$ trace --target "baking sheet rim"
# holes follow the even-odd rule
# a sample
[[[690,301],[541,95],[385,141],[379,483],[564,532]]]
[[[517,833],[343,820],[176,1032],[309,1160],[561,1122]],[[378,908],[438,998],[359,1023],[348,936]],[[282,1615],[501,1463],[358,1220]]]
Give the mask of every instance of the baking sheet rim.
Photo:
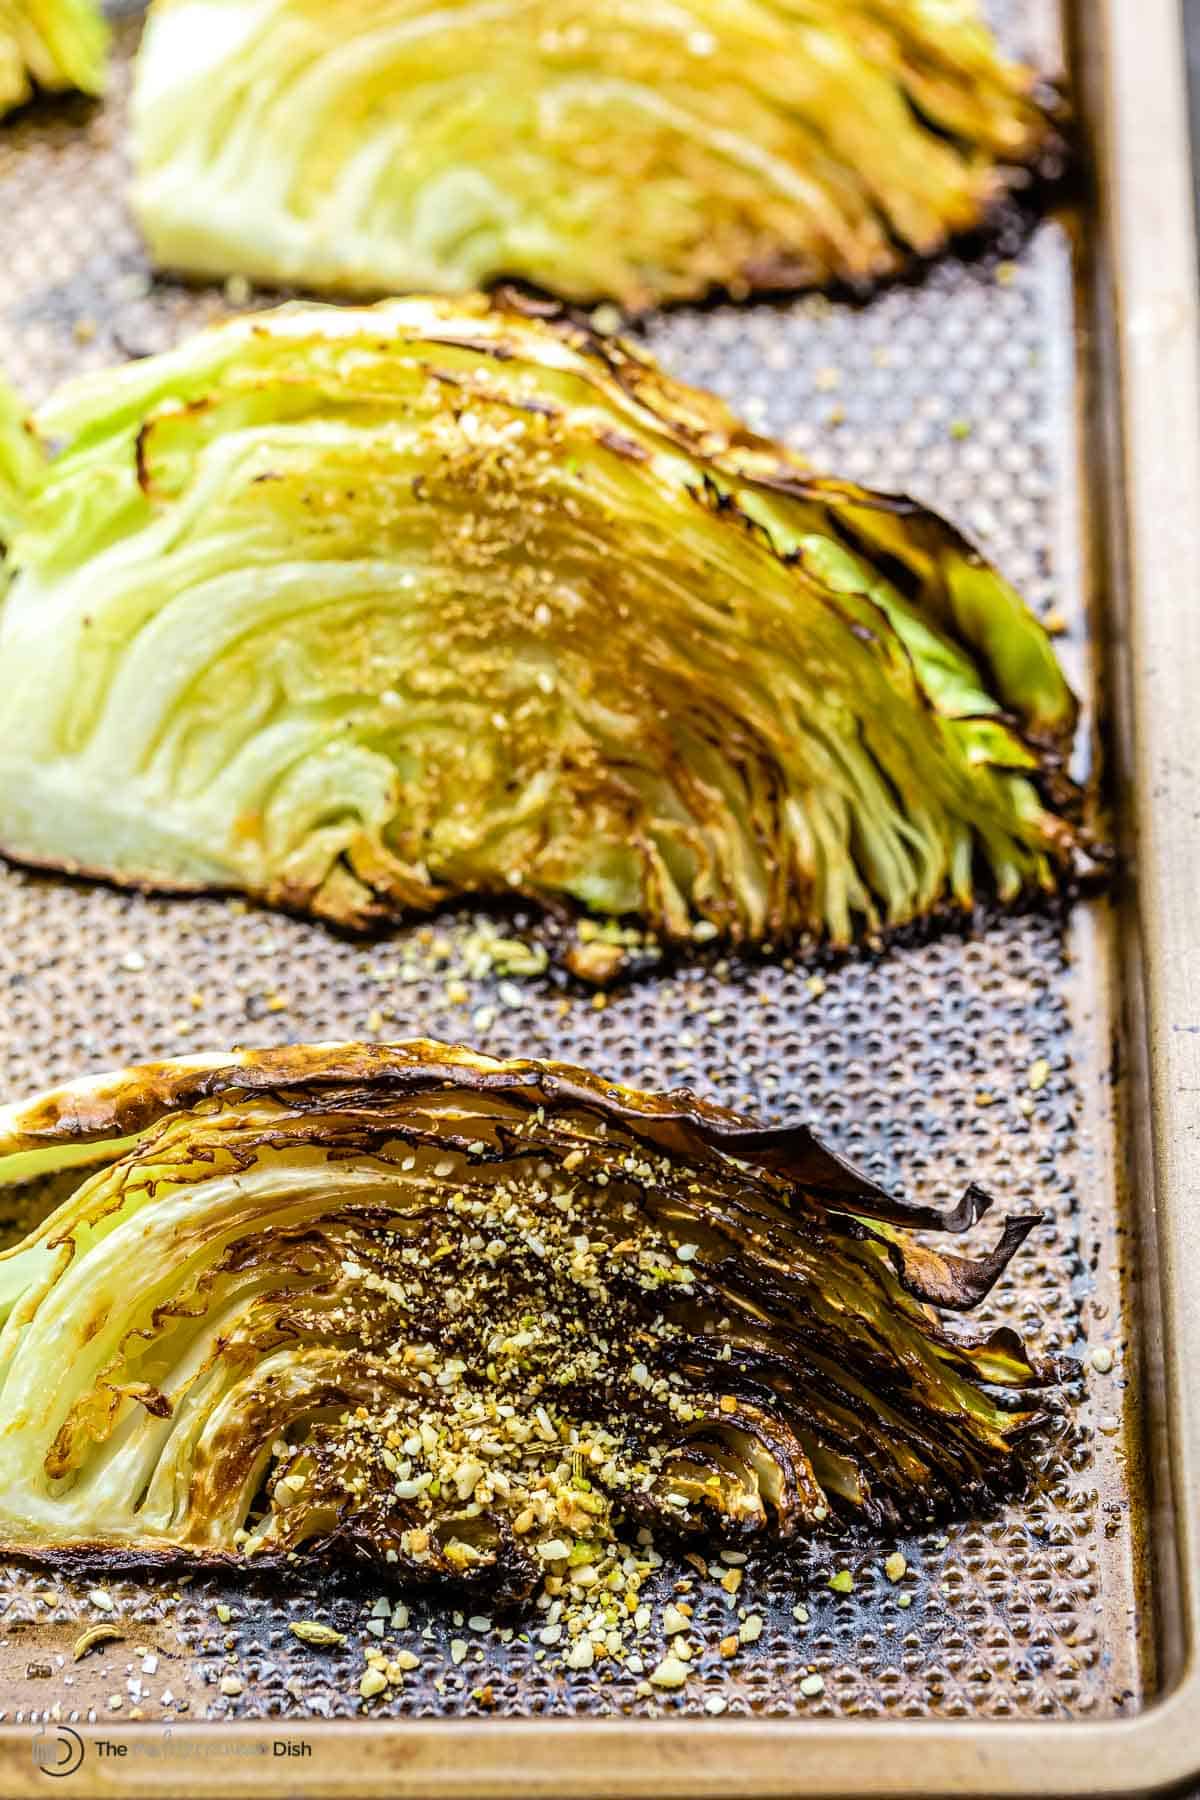
[[[1200,1183],[1200,960],[1189,968],[1193,897],[1200,889],[1200,832],[1184,827],[1195,811],[1187,745],[1200,763],[1200,728],[1188,673],[1200,663],[1200,437],[1200,320],[1188,161],[1181,25],[1177,0],[1093,0],[1076,22],[1101,73],[1100,174],[1115,300],[1121,544],[1109,546],[1108,565],[1129,571],[1114,603],[1128,668],[1130,767],[1117,772],[1131,797],[1139,869],[1132,927],[1141,951],[1144,1018],[1133,1019],[1147,1050],[1150,1161],[1134,1173],[1153,1188],[1165,1391],[1158,1429],[1170,1452],[1158,1503],[1172,1513],[1172,1539],[1157,1578],[1177,1582],[1178,1667],[1163,1694],[1131,1719],[1097,1722],[732,1720],[360,1721],[171,1725],[169,1756],[100,1756],[94,1745],[164,1737],[162,1724],[82,1728],[91,1751],[71,1781],[70,1794],[170,1795],[185,1787],[191,1795],[280,1792],[452,1800],[520,1795],[527,1800],[634,1800],[634,1796],[840,1796],[1149,1794],[1200,1780],[1200,1377],[1200,1300],[1188,1293],[1187,1271],[1200,1265]],[[5,1795],[45,1794],[45,1773],[31,1759],[29,1727],[0,1727],[0,1784]],[[303,1761],[275,1752],[288,1740],[312,1745]]]

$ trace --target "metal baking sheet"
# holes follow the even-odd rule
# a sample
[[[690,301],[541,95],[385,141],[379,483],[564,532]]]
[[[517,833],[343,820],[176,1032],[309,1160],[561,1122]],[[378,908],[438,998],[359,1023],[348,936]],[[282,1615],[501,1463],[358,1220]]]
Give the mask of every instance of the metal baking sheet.
[[[646,1695],[637,1676],[611,1667],[566,1673],[519,1618],[477,1629],[418,1599],[397,1641],[421,1664],[366,1720],[357,1695],[373,1593],[345,1585],[270,1587],[254,1576],[77,1583],[15,1567],[0,1570],[0,1755],[7,1792],[44,1792],[36,1756],[75,1730],[82,1760],[71,1791],[529,1793],[990,1792],[1113,1791],[1156,1783],[1186,1756],[1174,1718],[1194,1596],[1179,1562],[1184,1447],[1172,1425],[1172,1365],[1159,1359],[1157,1238],[1145,1229],[1152,1203],[1140,1054],[1142,1008],[1155,989],[1147,939],[1130,937],[1135,895],[995,920],[824,965],[699,962],[599,1000],[547,980],[499,980],[486,966],[487,917],[464,912],[361,943],[226,899],[168,902],[0,868],[0,1091],[6,1099],[90,1069],[211,1047],[333,1037],[443,1036],[494,1051],[575,1059],[647,1087],[685,1084],[768,1119],[806,1118],[883,1180],[943,1200],[976,1179],[1014,1212],[1041,1207],[1048,1218],[989,1301],[987,1321],[1016,1324],[1036,1347],[1076,1355],[1081,1373],[1038,1455],[1028,1496],[996,1516],[881,1544],[847,1535],[750,1569],[736,1603],[765,1621],[761,1637],[730,1662],[716,1648],[739,1618],[717,1586],[669,1563],[659,1596],[688,1579],[705,1656],[679,1696]],[[648,323],[647,338],[672,370],[724,393],[752,422],[849,477],[914,493],[963,524],[1051,621],[1085,709],[1080,772],[1121,774],[1122,683],[1137,685],[1123,624],[1116,469],[1123,404],[1114,346],[1136,321],[1116,311],[1119,244],[1105,242],[1081,184],[1051,209],[1014,206],[989,241],[857,304],[811,297],[782,305],[680,309]],[[152,281],[125,205],[124,110],[137,19],[121,23],[112,97],[37,104],[0,129],[0,364],[33,400],[70,373],[166,346],[197,325],[264,297]],[[1120,182],[1119,101],[1101,91],[1126,0],[1083,3],[1074,39],[1077,97],[1092,155]],[[1009,46],[1053,68],[1068,24],[1055,0],[1009,0],[995,15]],[[1168,0],[1152,0],[1135,47],[1144,67],[1158,50],[1169,72],[1156,130],[1171,129],[1170,77],[1178,72]],[[328,1619],[348,1636],[337,1651],[306,1649],[286,1629],[299,1618]],[[1126,840],[1150,776],[1120,786],[1113,829]],[[75,1664],[71,1645],[98,1620],[125,1634]],[[910,1568],[898,1586],[881,1569],[895,1548]],[[855,1572],[851,1595],[828,1588],[839,1567]]]

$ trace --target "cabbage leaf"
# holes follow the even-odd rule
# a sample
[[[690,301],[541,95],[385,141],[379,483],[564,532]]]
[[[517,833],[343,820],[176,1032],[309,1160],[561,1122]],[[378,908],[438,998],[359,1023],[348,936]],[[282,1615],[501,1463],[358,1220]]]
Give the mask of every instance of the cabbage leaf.
[[[736,292],[882,277],[982,221],[1014,166],[1033,160],[1048,133],[1026,69],[1004,60],[973,0],[439,0],[155,0],[138,61],[134,102],[135,209],[159,265],[214,277],[235,274],[315,289],[372,294],[410,290],[462,292],[507,275],[579,302],[609,298],[634,309],[723,287]]]
[[[667,941],[781,942],[811,933],[839,944],[977,895],[1051,891],[1073,863],[1073,794],[1061,773],[1076,710],[1046,634],[1010,586],[946,523],[913,502],[816,475],[790,453],[747,432],[719,401],[671,381],[639,352],[550,308],[523,311],[512,297],[469,303],[415,298],[357,310],[296,306],[227,323],[167,353],[72,383],[38,412],[32,429],[56,451],[43,457],[14,408],[0,409],[0,538],[7,538],[8,591],[0,610],[0,847],[14,858],[165,890],[238,889],[354,927],[468,895],[506,895],[638,921]]]
[[[0,0],[0,115],[27,102],[37,90],[49,92],[77,89],[98,96],[104,88],[109,33],[96,0]]]
[[[683,1092],[647,1095],[562,1064],[495,1059],[421,1040],[407,1045],[333,1044],[199,1056],[85,1080],[0,1111],[0,1184],[52,1177],[68,1190],[51,1214],[0,1261],[0,1547],[50,1559],[341,1556],[390,1567],[401,1577],[479,1581],[515,1595],[582,1554],[598,1562],[630,1521],[679,1538],[795,1538],[844,1515],[878,1527],[988,1504],[1021,1479],[1020,1444],[1039,1416],[1024,1393],[1054,1379],[1006,1328],[981,1339],[946,1329],[940,1313],[977,1305],[1038,1219],[1011,1219],[991,1252],[973,1260],[924,1247],[913,1230],[964,1231],[989,1205],[974,1187],[950,1214],[894,1199],[799,1127],[765,1129]]]

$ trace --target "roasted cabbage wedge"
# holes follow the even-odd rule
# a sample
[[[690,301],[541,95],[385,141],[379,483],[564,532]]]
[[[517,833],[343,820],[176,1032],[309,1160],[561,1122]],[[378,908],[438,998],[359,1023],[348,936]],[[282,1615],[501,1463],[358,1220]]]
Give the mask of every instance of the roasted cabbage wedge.
[[[510,895],[637,920],[666,940],[776,941],[810,931],[844,945],[865,928],[903,923],[949,900],[1053,889],[1077,845],[1061,769],[1076,711],[1045,632],[1009,585],[947,524],[913,503],[814,475],[789,453],[746,432],[719,401],[671,381],[640,354],[551,310],[533,315],[479,298],[469,303],[410,298],[359,311],[300,306],[229,322],[168,353],[76,382],[43,406],[32,429],[0,421],[0,524],[12,578],[0,612],[0,846],[14,857],[162,889],[236,888],[354,926],[468,895]]]
[[[974,1188],[950,1214],[893,1199],[799,1128],[765,1129],[683,1092],[652,1096],[552,1062],[502,1061],[434,1043],[327,1045],[193,1057],[76,1083],[0,1113],[0,1182],[53,1175],[71,1191],[0,1265],[0,1547],[50,1558],[358,1557],[409,1578],[474,1580],[519,1595],[543,1573],[600,1557],[627,1522],[686,1537],[790,1539],[845,1515],[878,1526],[982,1506],[1014,1485],[1020,1442],[1037,1417],[1022,1392],[1052,1379],[1007,1328],[980,1339],[943,1329],[941,1311],[976,1305],[1037,1219],[1011,1219],[991,1252],[973,1261],[922,1247],[912,1230],[963,1231],[989,1204]]]
[[[80,90],[93,96],[101,93],[104,86],[109,32],[95,0],[0,0],[0,116],[30,99],[36,91]]]
[[[155,260],[168,268],[364,294],[410,289],[461,292],[508,275],[576,301],[610,299],[632,309],[721,287],[738,291],[882,277],[980,221],[1005,184],[1005,170],[1033,159],[1048,135],[1026,70],[1004,60],[971,0],[445,0],[155,0],[139,58],[134,101],[135,207]]]

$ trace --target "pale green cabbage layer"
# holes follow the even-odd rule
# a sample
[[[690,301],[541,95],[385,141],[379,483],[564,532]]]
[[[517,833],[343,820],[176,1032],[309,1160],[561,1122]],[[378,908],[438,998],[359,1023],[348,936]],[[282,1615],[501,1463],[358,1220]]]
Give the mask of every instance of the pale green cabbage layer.
[[[503,276],[520,277],[576,301],[611,298],[634,308],[723,286],[742,289],[877,278],[978,223],[1004,185],[1002,166],[1030,161],[1046,136],[1027,71],[1004,60],[972,0],[438,0],[155,0],[138,65],[134,106],[135,206],[154,256],[162,266],[363,294],[416,290],[461,292]]]
[[[74,382],[36,415],[37,444],[12,407],[0,419],[0,527],[11,581],[0,614],[0,846],[14,857],[160,888],[232,887],[350,924],[391,917],[463,894],[511,894],[637,918],[670,940],[712,934],[761,943],[813,932],[839,943],[954,901],[1055,888],[1075,844],[1060,769],[1076,711],[1046,635],[1012,589],[950,526],[912,503],[811,475],[793,456],[750,434],[713,398],[671,382],[642,357],[573,323],[478,299],[464,304],[414,298],[360,311],[295,307],[226,324],[166,354]]]
[[[103,90],[109,33],[96,0],[0,0],[0,115],[30,100],[35,90],[52,91],[75,89],[95,95]]]

